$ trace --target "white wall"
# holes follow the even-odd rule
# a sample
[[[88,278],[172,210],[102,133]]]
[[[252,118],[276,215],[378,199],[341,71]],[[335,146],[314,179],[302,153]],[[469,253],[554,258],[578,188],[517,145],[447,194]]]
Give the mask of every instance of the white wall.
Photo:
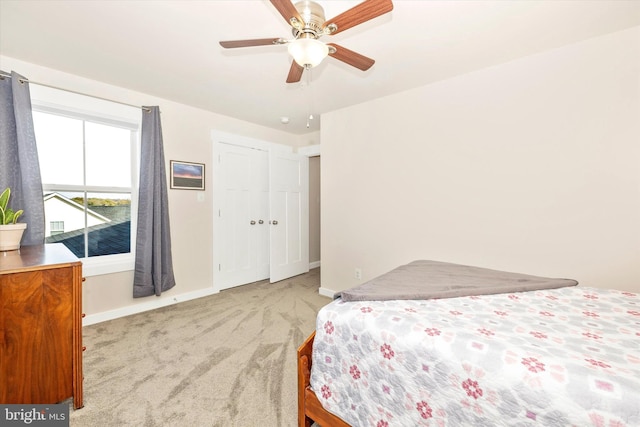
[[[169,190],[169,202],[173,256],[177,286],[159,297],[132,299],[133,271],[88,277],[83,288],[83,309],[89,323],[141,310],[169,304],[210,293],[213,288],[213,276],[212,265],[213,247],[212,172],[211,168],[212,150],[211,131],[216,130],[271,142],[295,146],[302,146],[314,143],[317,134],[299,136],[275,130],[159,98],[61,72],[0,55],[0,69],[9,72],[13,70],[34,81],[135,105],[159,105],[161,112],[165,157],[168,171],[170,159],[206,163],[206,189],[203,202],[196,199],[200,191]]]
[[[640,26],[600,37],[327,114],[322,116],[322,290],[338,291],[355,285],[354,268],[362,268],[364,281],[414,259],[431,259],[545,276],[575,278],[583,285],[640,292]]]

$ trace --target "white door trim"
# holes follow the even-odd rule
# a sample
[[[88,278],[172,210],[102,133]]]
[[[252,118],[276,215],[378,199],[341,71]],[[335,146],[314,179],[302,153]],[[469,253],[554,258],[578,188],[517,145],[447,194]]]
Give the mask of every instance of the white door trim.
[[[297,149],[297,153],[309,157],[320,156],[321,154],[321,144],[317,144],[315,145],[300,147]]]
[[[218,142],[223,143],[268,151],[275,150],[285,152],[293,152],[293,147],[253,138],[214,130],[211,134],[212,141],[214,144]]]

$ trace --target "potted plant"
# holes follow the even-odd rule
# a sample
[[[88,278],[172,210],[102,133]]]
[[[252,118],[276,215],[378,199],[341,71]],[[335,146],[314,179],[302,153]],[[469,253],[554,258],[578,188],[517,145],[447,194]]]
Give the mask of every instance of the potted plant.
[[[18,223],[18,218],[25,212],[22,210],[13,211],[8,205],[8,204],[11,193],[10,188],[6,188],[0,195],[0,251],[5,251],[16,250],[20,248],[20,244],[24,231],[27,227],[27,223]]]

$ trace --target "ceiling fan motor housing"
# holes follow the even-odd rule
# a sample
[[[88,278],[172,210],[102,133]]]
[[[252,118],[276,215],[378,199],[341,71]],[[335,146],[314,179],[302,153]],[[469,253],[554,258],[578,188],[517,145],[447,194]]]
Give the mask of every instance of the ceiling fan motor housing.
[[[295,38],[311,38],[316,39],[320,37],[324,32],[323,28],[325,21],[324,9],[317,3],[309,0],[302,0],[294,5],[304,22],[299,24],[295,19],[292,20],[296,21],[291,23],[293,27],[292,32]]]

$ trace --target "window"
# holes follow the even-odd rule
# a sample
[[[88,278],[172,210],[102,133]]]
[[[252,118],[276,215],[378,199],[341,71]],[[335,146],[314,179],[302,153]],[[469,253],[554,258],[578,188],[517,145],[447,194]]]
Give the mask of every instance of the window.
[[[59,106],[41,105],[34,102],[33,116],[43,187],[46,225],[45,243],[61,243],[68,247],[75,255],[82,259],[86,275],[99,274],[132,269],[134,260],[132,250],[134,246],[137,191],[137,171],[138,123],[119,120],[109,116],[67,109]]]
[[[52,236],[58,234],[64,233],[64,221],[51,221],[49,222],[50,226],[50,231],[46,234]]]

